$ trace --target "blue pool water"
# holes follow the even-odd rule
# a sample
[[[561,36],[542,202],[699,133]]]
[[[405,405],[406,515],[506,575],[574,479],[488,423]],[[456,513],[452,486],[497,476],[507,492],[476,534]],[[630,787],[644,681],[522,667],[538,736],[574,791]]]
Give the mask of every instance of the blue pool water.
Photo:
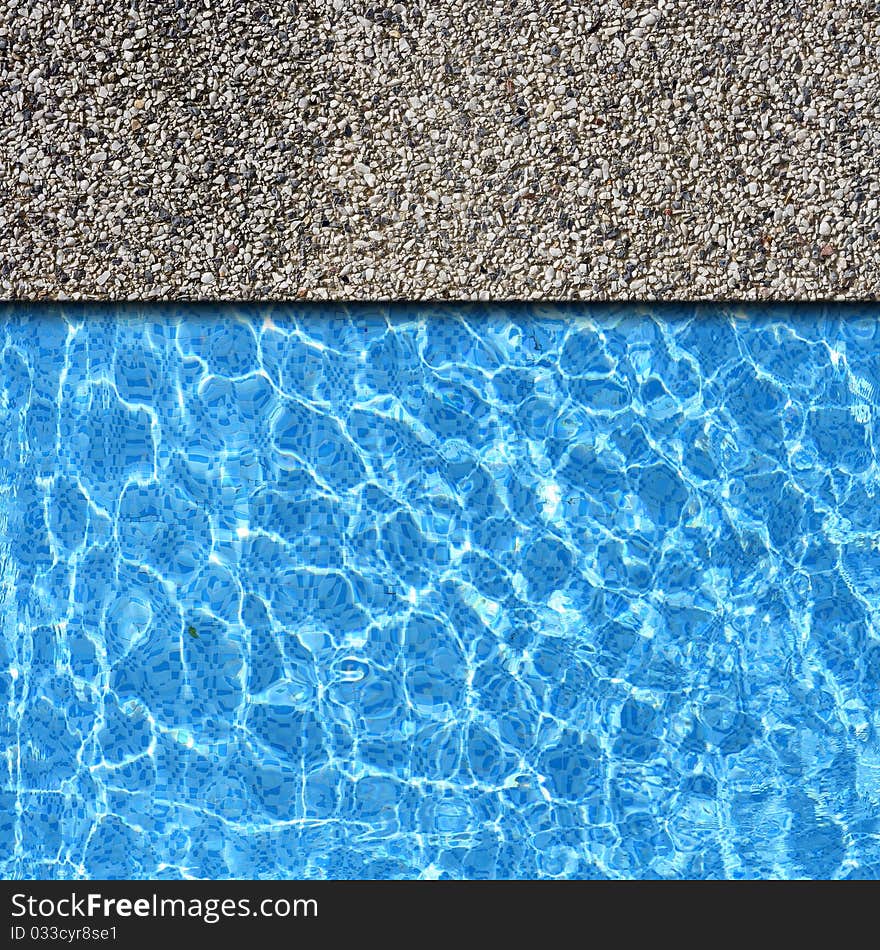
[[[0,742],[0,872],[6,877],[451,877],[880,877],[880,473],[877,462],[880,325],[877,308],[637,307],[412,307],[6,308],[0,334]]]

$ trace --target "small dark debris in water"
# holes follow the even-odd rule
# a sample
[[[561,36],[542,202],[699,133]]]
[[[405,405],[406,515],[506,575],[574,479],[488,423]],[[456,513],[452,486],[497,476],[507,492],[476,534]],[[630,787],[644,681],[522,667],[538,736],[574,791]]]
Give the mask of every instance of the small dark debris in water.
[[[187,627],[187,633],[193,638],[198,639],[199,635],[196,629],[192,624]]]

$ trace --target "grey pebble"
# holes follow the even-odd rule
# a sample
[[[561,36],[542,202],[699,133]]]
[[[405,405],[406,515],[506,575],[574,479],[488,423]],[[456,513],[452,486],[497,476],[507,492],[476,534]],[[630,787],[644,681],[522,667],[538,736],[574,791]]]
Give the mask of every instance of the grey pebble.
[[[457,299],[872,298],[880,294],[880,70],[880,22],[864,5],[826,0],[788,6],[765,0],[601,0],[588,6],[562,1],[419,0],[383,5],[367,0],[250,5],[228,0],[200,4],[18,3],[0,0],[0,83],[6,91],[0,127],[0,296],[15,298]]]

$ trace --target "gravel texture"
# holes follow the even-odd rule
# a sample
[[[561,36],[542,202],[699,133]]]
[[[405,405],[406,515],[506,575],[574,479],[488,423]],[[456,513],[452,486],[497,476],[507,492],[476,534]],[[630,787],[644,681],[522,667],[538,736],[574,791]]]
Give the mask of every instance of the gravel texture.
[[[601,2],[436,0],[412,2],[185,0],[0,1],[0,292],[4,297],[181,298],[875,298],[880,290],[880,6],[875,0]]]

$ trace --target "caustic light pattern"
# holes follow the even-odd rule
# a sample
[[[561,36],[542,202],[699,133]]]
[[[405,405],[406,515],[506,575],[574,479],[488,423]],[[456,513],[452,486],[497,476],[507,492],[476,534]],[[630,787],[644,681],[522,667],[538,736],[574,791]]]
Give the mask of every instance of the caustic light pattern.
[[[880,877],[880,512],[875,444],[880,363],[880,325],[871,310],[748,308],[255,308],[234,310],[6,310],[0,336],[0,625],[0,871],[5,877],[140,878]]]

